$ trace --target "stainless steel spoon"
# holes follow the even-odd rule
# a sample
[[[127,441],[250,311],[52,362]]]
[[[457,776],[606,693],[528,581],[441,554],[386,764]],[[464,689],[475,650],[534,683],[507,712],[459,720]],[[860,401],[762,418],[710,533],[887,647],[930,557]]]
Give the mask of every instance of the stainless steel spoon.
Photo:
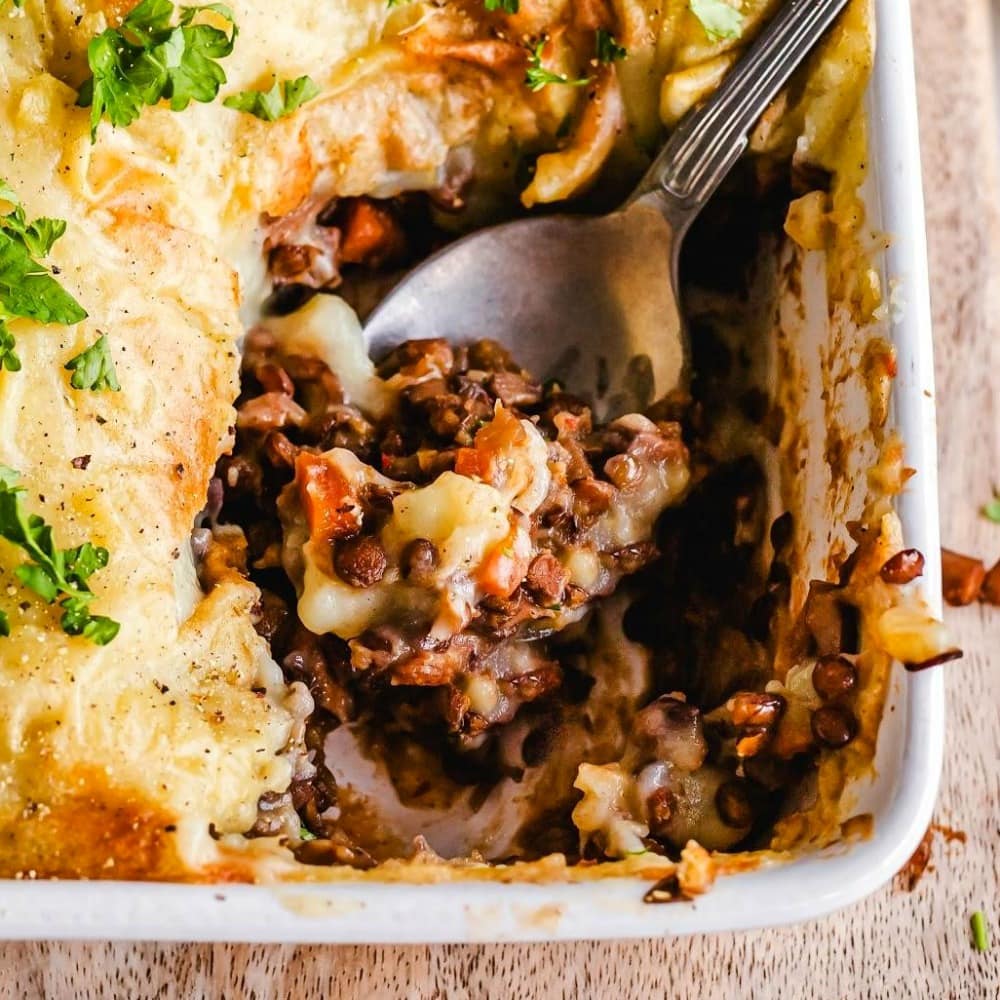
[[[627,202],[617,212],[601,217],[546,216],[524,219],[479,231],[448,246],[412,271],[371,314],[363,331],[369,353],[376,359],[407,338],[443,337],[456,342],[487,336],[504,343],[524,367],[539,375],[570,380],[575,391],[599,403],[605,417],[650,403],[683,382],[686,372],[686,339],[677,293],[678,258],[683,238],[697,214],[745,150],[750,129],[843,8],[848,0],[788,0],[706,103],[683,119]]]

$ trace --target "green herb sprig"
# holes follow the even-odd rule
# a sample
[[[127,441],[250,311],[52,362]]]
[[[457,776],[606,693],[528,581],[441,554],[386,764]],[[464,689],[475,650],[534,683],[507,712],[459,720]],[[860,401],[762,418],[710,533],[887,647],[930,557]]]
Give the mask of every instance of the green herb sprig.
[[[614,36],[604,29],[597,29],[595,43],[596,56],[599,62],[607,64],[623,59],[627,56],[627,49],[618,44]]]
[[[0,216],[0,368],[13,372],[21,370],[21,362],[16,352],[16,341],[7,324],[15,318],[27,318],[42,323],[69,325],[85,319],[88,314],[37,259],[48,255],[67,227],[63,220],[42,217],[29,222],[20,198],[6,182],[0,179],[0,201],[11,206],[11,211]]]
[[[984,954],[989,948],[989,937],[986,917],[984,911],[976,911],[971,915],[970,924],[973,940],[973,945],[976,951]]]
[[[88,46],[88,63],[92,74],[79,89],[78,106],[91,108],[91,140],[95,142],[98,124],[105,115],[113,126],[127,126],[139,117],[143,109],[167,98],[173,111],[183,111],[192,100],[204,103],[213,101],[227,78],[218,60],[231,54],[238,31],[230,7],[220,3],[179,7],[179,14],[171,0],[143,0],[125,18],[119,28],[109,28],[94,38]],[[215,13],[229,22],[229,32],[205,23],[193,23],[204,12]]]
[[[24,489],[16,485],[20,474],[6,466],[0,466],[0,537],[19,547],[29,556],[30,560],[16,568],[15,575],[19,581],[49,604],[58,603],[63,612],[59,624],[68,635],[81,635],[98,645],[106,645],[116,637],[121,624],[108,617],[90,614],[89,607],[94,597],[88,583],[90,577],[109,563],[108,550],[88,542],[75,548],[59,549],[54,543],[51,527],[40,516],[27,513],[23,501]],[[9,621],[5,615],[0,628],[6,636],[10,631]]]
[[[724,0],[689,0],[689,8],[701,24],[709,40],[714,42],[739,38],[745,21],[742,13]]]
[[[555,84],[573,86],[584,86],[590,82],[590,77],[570,78],[562,74],[555,73],[544,66],[542,60],[542,53],[546,43],[543,38],[530,52],[525,80],[526,84],[532,92],[537,92],[550,84]]]
[[[223,103],[226,107],[249,114],[268,122],[273,122],[289,115],[319,94],[319,89],[309,76],[301,76],[294,80],[279,83],[276,79],[270,91],[247,90],[226,98]]]
[[[519,11],[519,0],[484,0],[484,8],[488,11],[495,11],[500,10],[508,14],[517,14]]]
[[[65,370],[73,371],[70,382],[73,389],[96,391],[108,390],[118,392],[121,387],[118,381],[106,334],[102,333],[94,344],[71,359],[64,366]]]

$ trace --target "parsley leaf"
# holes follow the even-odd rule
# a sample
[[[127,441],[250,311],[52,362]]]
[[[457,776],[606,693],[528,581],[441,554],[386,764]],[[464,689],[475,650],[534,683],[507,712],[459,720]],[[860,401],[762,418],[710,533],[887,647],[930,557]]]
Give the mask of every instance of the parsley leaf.
[[[319,94],[319,89],[309,76],[302,76],[294,80],[280,83],[276,79],[270,91],[247,90],[226,98],[223,103],[226,107],[250,114],[265,121],[272,122],[289,115]]]
[[[0,536],[23,550],[32,560],[17,567],[14,574],[20,582],[50,604],[58,602],[63,611],[60,621],[62,629],[69,635],[82,635],[99,645],[105,645],[114,639],[121,625],[106,616],[90,615],[89,606],[94,597],[88,583],[90,577],[109,563],[108,550],[88,542],[75,548],[59,550],[53,541],[52,528],[39,515],[28,515],[23,504],[24,489],[15,485],[19,474],[7,467],[0,466]],[[6,628],[9,635],[9,622],[4,615],[0,630]]]
[[[724,0],[689,0],[689,8],[702,25],[709,40],[715,42],[739,37],[743,27],[744,19],[742,14]]]
[[[106,616],[88,614],[88,605],[93,596],[85,598],[75,597],[64,600],[60,605],[65,609],[60,621],[61,626],[66,633],[72,635],[81,635],[98,645],[106,645],[114,639],[120,629],[121,624]]]
[[[589,77],[571,79],[564,75],[549,71],[542,63],[542,53],[545,43],[543,38],[530,53],[525,79],[526,84],[532,92],[538,92],[549,84],[559,84],[573,86],[584,86],[590,82]]]
[[[984,911],[976,911],[971,915],[970,922],[973,940],[973,945],[976,951],[984,954],[989,948],[989,937],[986,917]]]
[[[27,247],[19,237],[4,228],[0,228],[0,318],[23,317],[33,319],[41,323],[55,323],[67,325],[81,321],[88,315],[70,294],[65,291],[43,266],[33,259]]]
[[[204,103],[214,100],[227,77],[217,60],[231,54],[238,31],[231,11],[225,4],[182,6],[175,25],[175,5],[169,0],[143,0],[126,17],[119,28],[109,28],[93,39],[88,46],[88,61],[92,76],[80,87],[77,105],[91,108],[91,140],[95,142],[98,124],[105,115],[113,126],[126,126],[138,118],[144,107],[168,98],[172,111],[183,111],[192,100]],[[194,20],[202,11],[215,13],[229,22],[230,32]]]
[[[982,512],[986,518],[995,523],[1000,523],[1000,494],[983,505]]]
[[[171,32],[169,38],[162,47],[170,59],[179,56],[179,63],[172,74],[168,61],[169,87],[164,96],[169,97],[172,111],[184,110],[192,100],[207,103],[215,99],[221,85],[226,82],[225,73],[215,60],[231,55],[237,31],[231,10],[222,4],[212,4],[201,7],[182,7],[181,27]],[[193,18],[202,10],[209,10],[227,19],[232,27],[231,35],[215,27],[204,24],[192,25]]]
[[[6,613],[0,610],[0,637],[6,637],[10,635],[10,628],[9,619]]]
[[[13,206],[9,213],[0,215],[0,369],[17,372],[21,367],[14,336],[6,323],[17,316],[32,319],[42,323],[72,324],[86,318],[87,313],[36,258],[45,257],[66,230],[65,221],[43,217],[29,222],[19,197],[7,183],[0,178],[0,201]]]
[[[4,180],[0,179],[0,200],[14,206],[12,211],[0,217],[0,269],[0,285],[4,282],[13,287],[18,281],[18,272],[23,272],[22,277],[41,278],[31,284],[31,292],[44,291],[41,304],[43,315],[34,310],[17,311],[14,305],[4,299],[3,289],[0,287],[0,319],[5,309],[9,315],[23,316],[44,322],[73,323],[85,318],[87,314],[51,277],[43,266],[30,258],[47,256],[66,229],[66,221],[44,217],[28,222],[21,199]],[[61,293],[61,297],[53,292],[53,287]]]
[[[18,203],[13,212],[0,218],[0,226],[9,234],[20,239],[31,255],[37,257],[47,256],[55,243],[65,232],[67,226],[64,220],[42,217],[29,223],[26,218],[23,207]]]
[[[74,372],[69,382],[74,389],[97,391],[106,390],[119,391],[121,387],[117,377],[106,335],[102,333],[94,344],[77,355],[64,365],[65,370]]]
[[[8,231],[17,232],[31,254],[37,257],[43,257],[49,254],[55,242],[65,233],[67,223],[63,220],[42,217],[30,223],[25,221],[23,209],[18,208],[11,216],[6,217]]]
[[[596,33],[595,49],[598,61],[602,63],[612,63],[626,57],[628,51],[622,46],[618,45],[613,35],[604,29],[598,29]]]
[[[13,206],[13,211],[0,217],[0,227],[21,240],[32,255],[40,257],[48,254],[57,240],[65,233],[66,223],[62,220],[43,217],[28,223],[22,201],[14,190],[4,180],[0,178],[0,200],[8,203]]]
[[[14,337],[7,327],[5,322],[0,318],[0,370],[6,369],[7,371],[16,372],[21,370],[21,361],[15,350],[16,342]]]
[[[509,14],[517,14],[519,11],[519,0],[484,0],[484,6],[487,11],[492,11],[501,10]]]

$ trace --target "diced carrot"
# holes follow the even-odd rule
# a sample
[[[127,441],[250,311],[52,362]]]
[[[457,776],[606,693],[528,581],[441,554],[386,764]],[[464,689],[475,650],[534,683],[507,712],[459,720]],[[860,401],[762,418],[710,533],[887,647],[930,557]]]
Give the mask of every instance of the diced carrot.
[[[989,604],[996,605],[1000,605],[1000,560],[986,573],[980,592],[980,599]]]
[[[404,236],[395,218],[388,209],[366,198],[361,198],[350,204],[342,233],[340,257],[343,262],[376,266],[391,258],[401,254],[405,246]]]
[[[476,448],[459,448],[456,452],[454,470],[457,474],[470,477],[480,477],[482,473],[481,455]]]
[[[361,524],[362,514],[361,507],[351,492],[350,485],[340,472],[321,457],[302,451],[296,458],[296,483],[309,528],[311,540],[328,543],[337,538],[356,534]]]
[[[532,553],[530,537],[522,527],[515,526],[507,537],[492,549],[482,564],[478,578],[479,587],[488,595],[504,598],[509,597],[523,581],[530,565]]]
[[[942,569],[942,588],[945,601],[952,606],[963,606],[972,603],[978,596],[986,575],[985,565],[981,560],[945,549],[941,549]]]
[[[493,420],[483,426],[476,434],[474,441],[475,450],[478,456],[478,475],[486,482],[502,490],[511,471],[510,464],[519,449],[525,442],[526,433],[519,419],[499,403],[496,408]]]

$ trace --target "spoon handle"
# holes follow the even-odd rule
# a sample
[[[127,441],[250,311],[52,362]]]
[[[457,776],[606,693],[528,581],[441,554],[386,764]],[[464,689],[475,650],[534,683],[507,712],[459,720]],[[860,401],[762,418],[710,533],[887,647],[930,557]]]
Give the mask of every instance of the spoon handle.
[[[732,69],[716,92],[701,106],[687,115],[670,137],[628,202],[658,190],[666,202],[661,206],[674,224],[689,222],[717,188],[748,145],[748,133],[794,71],[813,48],[849,0],[788,0]]]

